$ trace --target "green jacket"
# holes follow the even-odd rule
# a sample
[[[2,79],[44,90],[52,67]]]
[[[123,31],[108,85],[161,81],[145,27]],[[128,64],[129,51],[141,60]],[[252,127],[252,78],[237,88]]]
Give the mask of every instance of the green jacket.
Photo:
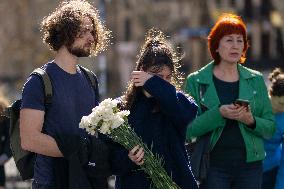
[[[265,159],[265,153],[263,143],[263,138],[270,138],[275,131],[274,117],[266,86],[261,73],[247,68],[239,64],[238,65],[238,69],[240,77],[239,80],[239,98],[249,100],[250,102],[251,110],[256,122],[256,128],[252,129],[239,122],[239,126],[243,137],[246,148],[246,156],[247,162],[251,162]],[[225,120],[220,113],[219,108],[220,103],[213,81],[213,69],[214,63],[212,62],[199,70],[189,75],[186,80],[185,91],[191,95],[196,101],[199,106],[199,111],[198,109],[199,116],[188,125],[187,132],[187,139],[192,139],[201,136],[210,131],[212,131],[211,140],[211,150],[215,145],[220,137],[225,124]],[[203,95],[202,99],[200,99],[200,85],[205,85],[206,90]],[[201,114],[201,104],[209,109]]]

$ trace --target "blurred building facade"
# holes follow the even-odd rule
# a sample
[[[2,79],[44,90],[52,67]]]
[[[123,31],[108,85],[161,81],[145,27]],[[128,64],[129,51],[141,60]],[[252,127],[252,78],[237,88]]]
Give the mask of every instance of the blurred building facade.
[[[143,42],[143,38],[148,28],[155,27],[159,28],[171,36],[173,43],[181,48],[180,50],[186,54],[183,60],[183,71],[187,73],[198,69],[210,61],[210,57],[206,45],[206,38],[211,27],[219,16],[224,12],[229,12],[241,15],[247,24],[250,47],[248,51],[248,57],[246,66],[257,69],[268,69],[277,66],[284,67],[284,25],[283,21],[284,15],[284,0],[186,0],[178,0],[174,1],[168,0],[146,0],[142,2],[138,0],[124,0],[116,1],[112,0],[107,3],[108,10],[107,22],[113,31],[115,36],[115,42],[112,51],[117,53],[115,59],[121,67],[121,73],[125,78],[122,78],[122,83],[126,84],[126,76],[129,76],[129,69],[134,67],[136,59],[132,59],[138,52],[139,47]]]
[[[50,53],[46,47],[42,44],[39,32],[39,27],[40,19],[52,9],[58,1],[49,1],[13,0],[15,1],[2,0],[0,3],[0,37],[1,41],[0,46],[0,79],[1,91],[5,87],[11,95],[19,96],[16,93],[20,90],[25,79],[34,68],[46,62]]]
[[[104,96],[118,96],[124,90],[131,71],[135,65],[136,57],[143,42],[146,31],[152,27],[158,28],[165,32],[184,57],[182,70],[187,74],[198,69],[210,61],[206,43],[206,38],[213,23],[222,12],[232,12],[241,15],[247,24],[251,47],[248,52],[248,60],[246,66],[259,69],[269,69],[284,63],[283,41],[284,35],[284,0],[278,0],[166,0],[89,0],[100,9],[102,16],[113,35],[112,44],[104,54],[96,58],[83,58],[82,63],[96,72],[101,82],[102,91]],[[39,24],[42,18],[50,13],[60,1],[56,0],[1,0],[0,5],[0,36],[1,40],[0,47],[0,85],[4,84],[15,90],[19,90],[28,74],[35,68],[46,62],[53,55],[41,41],[39,29]]]

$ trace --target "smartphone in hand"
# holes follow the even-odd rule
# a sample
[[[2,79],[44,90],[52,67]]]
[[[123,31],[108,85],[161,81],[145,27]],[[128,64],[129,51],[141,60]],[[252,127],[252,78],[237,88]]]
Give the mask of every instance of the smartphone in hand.
[[[247,100],[242,99],[238,99],[233,103],[236,105],[238,105],[248,107],[249,103],[249,101]]]

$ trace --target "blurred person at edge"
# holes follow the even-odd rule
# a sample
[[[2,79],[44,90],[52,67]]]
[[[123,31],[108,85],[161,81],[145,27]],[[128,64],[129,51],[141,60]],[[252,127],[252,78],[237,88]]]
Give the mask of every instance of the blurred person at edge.
[[[56,138],[67,136],[72,137],[79,137],[83,139],[90,139],[90,136],[83,130],[79,128],[79,123],[82,117],[91,113],[92,108],[99,104],[98,99],[88,79],[78,65],[79,57],[95,56],[100,52],[105,49],[108,43],[109,31],[105,27],[100,20],[98,11],[93,5],[84,0],[72,0],[70,1],[62,1],[54,11],[43,19],[41,23],[41,29],[43,42],[49,46],[51,50],[56,52],[54,60],[43,65],[42,67],[51,79],[53,92],[52,103],[47,110],[44,103],[44,87],[40,78],[36,75],[31,75],[27,80],[23,88],[22,97],[22,104],[20,114],[20,127],[21,145],[23,149],[37,153],[34,168],[34,173],[32,187],[34,189],[53,189],[59,185],[59,183],[68,186],[69,182],[61,177],[58,181],[56,175],[61,171],[55,171],[55,163],[60,161],[62,165],[68,164],[68,157],[63,157],[63,150],[59,148]],[[69,178],[67,167],[61,174]],[[105,189],[107,186],[107,181],[105,181]],[[86,153],[80,153],[83,157]],[[78,145],[79,141],[73,144]],[[92,184],[90,179],[87,180]],[[82,180],[82,177],[78,178]]]
[[[5,175],[4,164],[8,161],[12,154],[11,153],[10,147],[9,132],[9,120],[7,117],[3,116],[2,117],[5,107],[6,109],[9,103],[8,100],[4,95],[0,94],[0,137],[0,189],[4,189],[5,187]]]
[[[211,131],[209,167],[205,181],[199,186],[203,189],[260,189],[262,180],[262,161],[265,157],[265,153],[263,145],[263,138],[270,138],[273,134],[275,130],[274,117],[264,80],[261,73],[247,68],[243,66],[248,45],[246,27],[241,17],[233,14],[223,14],[219,18],[211,30],[208,37],[208,47],[212,57],[213,61],[187,77],[185,90],[193,96],[199,106],[199,115],[193,122],[188,125],[187,134],[187,139],[191,139],[204,135]],[[237,98],[248,100],[250,106],[240,106],[234,103]],[[206,89],[202,98],[199,98],[199,86],[204,84]],[[201,115],[201,108],[206,110]]]
[[[264,141],[264,146],[266,154],[263,164],[263,176],[262,189],[284,189],[284,152],[283,148],[284,138],[284,74],[282,70],[277,68],[270,73],[269,78],[272,84],[269,91],[270,98],[272,105],[273,112],[275,113],[276,131],[272,138]]]

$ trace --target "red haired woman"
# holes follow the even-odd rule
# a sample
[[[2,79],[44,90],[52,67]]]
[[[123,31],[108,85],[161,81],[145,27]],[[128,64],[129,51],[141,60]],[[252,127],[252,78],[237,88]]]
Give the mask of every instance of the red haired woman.
[[[201,182],[201,188],[220,189],[261,189],[262,165],[262,161],[266,155],[263,146],[263,138],[270,138],[273,134],[275,130],[274,120],[271,105],[268,96],[266,87],[261,73],[247,68],[241,65],[245,61],[245,57],[248,46],[246,27],[243,21],[239,16],[231,14],[223,14],[217,21],[213,27],[208,37],[208,45],[213,61],[208,64],[204,67],[188,76],[185,90],[193,96],[199,106],[199,116],[188,126],[187,133],[187,139],[194,139],[209,133],[210,135],[210,151],[209,166],[206,179]]]

